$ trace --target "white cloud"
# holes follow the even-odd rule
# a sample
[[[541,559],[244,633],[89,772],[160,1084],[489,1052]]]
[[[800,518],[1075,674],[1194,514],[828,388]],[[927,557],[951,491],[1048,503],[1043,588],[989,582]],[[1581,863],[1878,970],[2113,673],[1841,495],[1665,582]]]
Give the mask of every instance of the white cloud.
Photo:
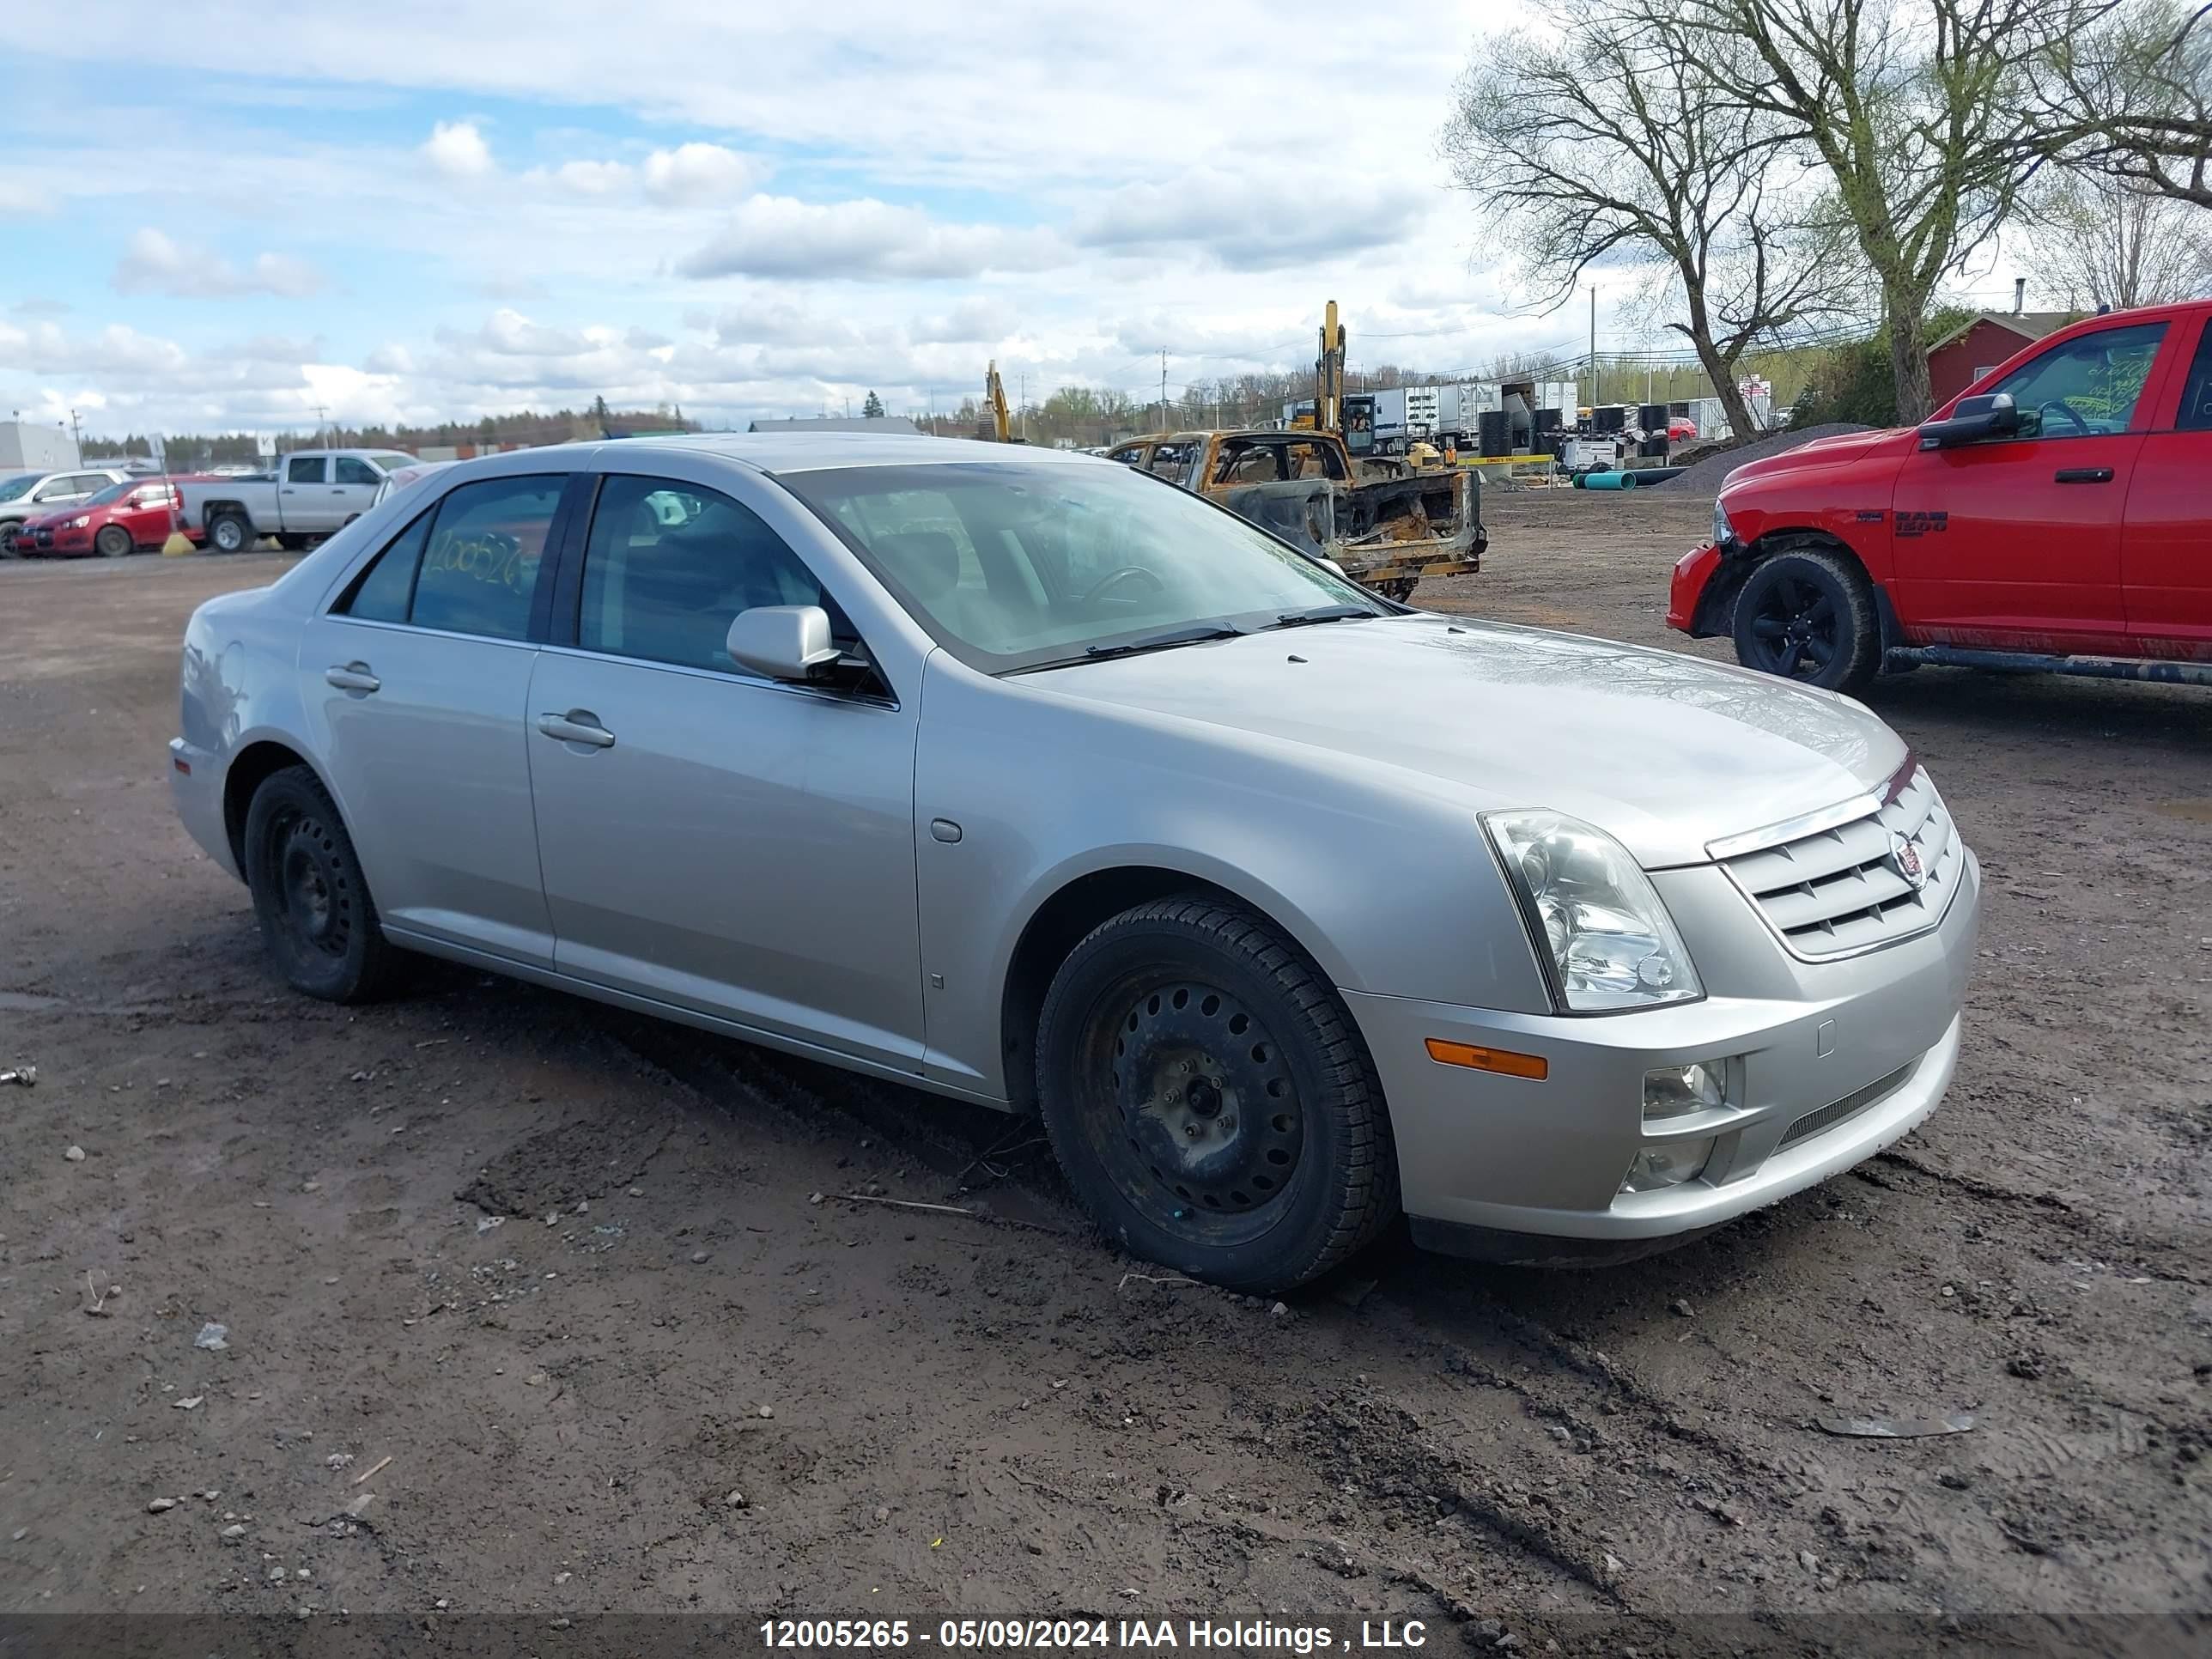
[[[1266,167],[1238,172],[1202,166],[1118,187],[1076,217],[1072,234],[1081,245],[1110,252],[1201,252],[1233,270],[1264,270],[1299,264],[1355,250],[1385,250],[1415,231],[1425,208],[1443,209],[1442,194],[1392,178],[1334,173],[1271,156]]]
[[[452,179],[465,179],[481,178],[491,173],[495,165],[489,147],[477,125],[471,122],[437,123],[430,137],[421,145],[419,154],[436,171]]]
[[[735,197],[763,175],[763,169],[745,157],[720,144],[694,142],[651,153],[641,168],[645,190],[654,199],[666,203],[686,204],[723,200]]]
[[[553,179],[563,188],[577,195],[590,198],[605,198],[627,189],[634,179],[632,168],[617,161],[577,160],[563,164],[554,171]]]
[[[234,298],[257,295],[303,297],[315,294],[325,285],[322,274],[307,263],[289,255],[264,252],[243,271],[210,251],[186,251],[158,229],[145,228],[133,234],[111,277],[116,291],[127,295],[154,293],[174,298]]]
[[[921,343],[994,343],[1015,333],[1018,325],[1013,307],[1003,298],[992,295],[971,296],[957,302],[947,312],[916,319],[910,331],[911,337]]]
[[[1014,271],[1045,269],[1066,258],[1066,248],[1052,232],[942,222],[919,210],[866,198],[825,204],[764,194],[753,196],[730,215],[719,235],[678,262],[678,273],[696,278],[738,275],[778,277],[942,278],[975,277],[993,270]]]

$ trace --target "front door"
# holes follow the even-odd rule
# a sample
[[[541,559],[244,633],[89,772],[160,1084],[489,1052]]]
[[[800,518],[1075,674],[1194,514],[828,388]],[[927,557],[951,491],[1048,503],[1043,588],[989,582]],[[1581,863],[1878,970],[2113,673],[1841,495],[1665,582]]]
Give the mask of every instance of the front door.
[[[2183,380],[2173,419],[2147,434],[2127,505],[2122,556],[2124,592],[2135,650],[2163,658],[2212,660],[2212,319],[2208,319]]]
[[[922,1032],[912,812],[915,709],[887,698],[776,684],[738,670],[722,648],[731,619],[750,606],[820,603],[842,635],[850,629],[805,562],[744,505],[718,491],[672,478],[611,475],[599,488],[571,616],[554,620],[555,641],[539,655],[529,691],[530,743],[539,859],[561,969],[578,978],[912,1072],[921,1069]]]
[[[2021,425],[2015,436],[1909,454],[1897,477],[1891,515],[1898,606],[1917,641],[2048,653],[2124,652],[2127,647],[2120,552],[2124,506],[2142,442],[2136,408],[2166,325],[2149,324],[2115,327],[2075,337],[2047,350],[1985,391],[2012,395]]]
[[[455,488],[401,530],[302,637],[299,683],[316,743],[384,921],[391,927],[530,965],[551,966],[553,945],[538,866],[526,715],[535,646],[528,639],[534,592],[567,479],[564,474],[487,479]]]
[[[368,462],[358,457],[342,455],[331,458],[331,484],[327,494],[335,529],[372,507],[383,477]]]

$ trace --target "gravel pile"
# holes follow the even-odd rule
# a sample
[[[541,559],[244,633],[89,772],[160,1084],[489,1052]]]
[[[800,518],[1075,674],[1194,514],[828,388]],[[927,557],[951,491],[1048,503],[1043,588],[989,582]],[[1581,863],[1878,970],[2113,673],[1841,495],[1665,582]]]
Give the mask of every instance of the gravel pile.
[[[1747,462],[1785,451],[1816,439],[1865,431],[1870,428],[1850,422],[1832,422],[1776,433],[1707,458],[1689,467],[1664,486],[1671,491],[1689,494],[1717,492],[1728,472]]]

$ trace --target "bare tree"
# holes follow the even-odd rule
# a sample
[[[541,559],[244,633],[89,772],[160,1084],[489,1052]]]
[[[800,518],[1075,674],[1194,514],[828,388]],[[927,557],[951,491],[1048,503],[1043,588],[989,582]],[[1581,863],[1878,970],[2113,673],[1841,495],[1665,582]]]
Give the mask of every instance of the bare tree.
[[[1725,97],[1707,62],[1713,43],[1692,37],[1650,0],[1595,0],[1562,40],[1516,33],[1479,44],[1458,84],[1441,145],[1459,185],[1475,198],[1480,221],[1517,258],[1547,309],[1564,304],[1591,267],[1630,263],[1664,270],[1668,325],[1690,341],[1738,432],[1753,429],[1735,369],[1743,353],[1827,307],[1836,264],[1808,242],[1781,181],[1791,170],[1778,153],[1785,131],[1768,112]]]
[[[2118,173],[2088,169],[2054,173],[2032,196],[2025,213],[2045,285],[2075,309],[2123,308],[2179,301],[2212,290],[2212,214]]]
[[[1925,320],[1937,286],[2010,217],[2047,152],[2030,94],[2034,67],[2058,45],[2115,9],[2118,0],[1642,0],[1711,41],[1707,66],[1743,109],[1771,118],[1832,175],[1834,206],[1878,284],[1889,335],[1901,419],[1917,422],[1931,409]]]
[[[2154,194],[2212,210],[2212,4],[2143,0],[2118,12],[2100,27],[2064,41],[2038,66],[2037,88],[2053,135],[2077,165],[2099,167]]]

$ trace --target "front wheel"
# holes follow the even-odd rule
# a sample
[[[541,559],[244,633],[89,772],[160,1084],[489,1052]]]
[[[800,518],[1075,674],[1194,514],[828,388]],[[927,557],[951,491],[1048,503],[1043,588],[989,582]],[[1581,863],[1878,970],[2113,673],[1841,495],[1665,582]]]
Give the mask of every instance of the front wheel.
[[[1776,553],[1753,568],[1736,597],[1731,631],[1739,661],[1745,666],[1813,686],[1856,695],[1871,681],[1881,665],[1881,638],[1870,586],[1856,563],[1842,554],[1822,548],[1799,547]]]
[[[1278,1293],[1318,1276],[1371,1239],[1398,1212],[1398,1173],[1379,1084],[1358,1032],[1328,982],[1295,946],[1260,918],[1206,897],[1194,895],[1139,906],[1100,925],[1075,948],[1055,976],[1042,1010],[1036,1053],[1043,1123],[1063,1170],[1103,1231],[1133,1255],[1246,1293]]]
[[[259,786],[248,809],[244,841],[246,873],[264,945],[272,963],[294,988],[324,1000],[347,1003],[372,1000],[390,983],[396,951],[383,937],[375,907],[350,839],[333,802],[309,768],[296,765],[274,773]]]
[[[95,537],[94,548],[101,556],[111,559],[126,556],[135,551],[135,543],[129,531],[119,526],[111,525],[103,528]]]

